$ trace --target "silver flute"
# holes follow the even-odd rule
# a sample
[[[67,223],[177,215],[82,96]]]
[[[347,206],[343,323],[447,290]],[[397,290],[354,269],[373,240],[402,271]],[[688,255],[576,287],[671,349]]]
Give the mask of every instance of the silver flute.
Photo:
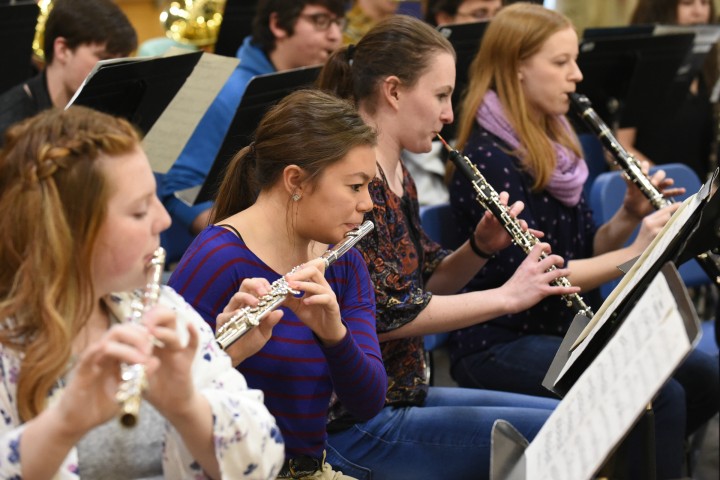
[[[616,164],[623,170],[625,177],[638,187],[642,194],[649,200],[653,207],[657,210],[674,203],[672,199],[664,197],[642,170],[640,165],[636,158],[627,152],[617,140],[607,125],[595,112],[589,99],[584,94],[570,93],[569,98],[573,107],[584,122],[596,135],[604,146],[613,157]],[[720,257],[713,251],[708,251],[700,254],[695,257],[701,267],[716,286],[720,286]]]
[[[121,406],[119,421],[124,427],[133,427],[137,424],[142,396],[148,385],[145,366],[141,364],[122,364],[121,365],[121,382],[115,399]],[[164,268],[166,253],[162,247],[157,248],[148,266],[148,278],[141,297],[134,300],[131,305],[131,312],[127,321],[140,324],[145,313],[158,302],[160,296],[162,275]]]
[[[493,214],[511,237],[513,243],[520,247],[527,255],[533,246],[539,242],[538,238],[530,232],[522,229],[519,222],[508,213],[508,209],[499,200],[499,195],[470,160],[448,144],[439,134],[438,137],[448,151],[451,160],[455,165],[471,183],[477,195],[476,199],[481,206]],[[592,310],[577,293],[562,295],[562,299],[566,302],[567,307],[572,308],[578,313],[590,318],[594,315]],[[568,287],[572,286],[566,277],[560,275],[550,283],[556,286]],[[547,271],[558,270],[553,264]],[[544,259],[548,255],[542,252],[540,259]]]
[[[284,276],[271,283],[270,292],[260,297],[258,305],[253,307],[244,307],[237,312],[223,325],[216,331],[216,343],[224,350],[250,331],[250,330],[259,325],[260,321],[268,314],[277,308],[290,294],[297,295],[301,293],[289,287],[290,286]],[[361,239],[375,228],[371,221],[366,221],[358,227],[348,232],[342,240],[318,258],[324,259],[326,269],[351,248]],[[293,273],[303,266],[301,265],[292,269],[288,274]]]

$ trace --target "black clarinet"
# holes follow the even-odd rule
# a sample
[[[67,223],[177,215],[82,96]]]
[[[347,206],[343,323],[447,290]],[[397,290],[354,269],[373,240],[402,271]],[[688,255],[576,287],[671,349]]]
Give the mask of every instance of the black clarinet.
[[[470,160],[448,144],[439,134],[438,137],[448,151],[450,159],[471,183],[477,194],[476,199],[482,207],[489,211],[495,216],[511,237],[513,243],[518,246],[528,255],[533,246],[540,241],[537,237],[528,231],[523,230],[518,221],[509,214],[506,207],[499,201],[499,195]],[[589,318],[593,317],[593,311],[577,293],[562,295],[562,299],[566,301],[566,306]],[[551,285],[567,287],[572,286],[566,277],[562,276],[552,281]],[[547,258],[547,254],[541,253],[541,259]],[[547,271],[558,269],[553,265]]]
[[[584,94],[570,93],[569,98],[572,105],[578,115],[593,132],[612,156],[616,165],[622,169],[626,178],[636,185],[656,210],[658,210],[675,202],[671,199],[664,197],[660,191],[655,187],[647,176],[642,170],[640,165],[636,158],[629,153],[617,140],[610,129],[594,110],[590,101]],[[716,286],[720,286],[720,257],[715,253],[709,251],[699,254],[696,258],[699,264]]]

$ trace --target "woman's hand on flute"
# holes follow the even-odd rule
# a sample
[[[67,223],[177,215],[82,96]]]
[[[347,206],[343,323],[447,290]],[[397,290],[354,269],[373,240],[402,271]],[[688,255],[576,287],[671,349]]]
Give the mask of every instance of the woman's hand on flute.
[[[278,309],[268,314],[260,320],[260,324],[250,330],[227,348],[226,352],[231,358],[233,366],[237,366],[245,360],[260,351],[271,337],[273,327],[279,322],[283,315],[283,311]],[[216,332],[229,321],[228,320],[242,308],[257,306],[260,298],[268,294],[271,288],[270,282],[263,278],[247,278],[242,282],[239,290],[233,295],[221,314],[216,317]]]
[[[315,259],[303,265],[296,271],[285,276],[290,287],[305,293],[300,297],[289,295],[285,303],[298,317],[305,324],[311,329],[324,345],[329,346],[339,343],[345,336],[347,331],[341,320],[340,310],[336,296],[324,276],[324,259]]]

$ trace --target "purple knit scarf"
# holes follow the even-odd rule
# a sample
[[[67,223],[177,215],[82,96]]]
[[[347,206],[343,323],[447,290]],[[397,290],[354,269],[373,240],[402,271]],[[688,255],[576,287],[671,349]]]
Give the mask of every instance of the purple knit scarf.
[[[581,197],[584,183],[588,176],[588,168],[583,158],[576,155],[568,148],[556,142],[552,142],[556,155],[557,163],[546,189],[549,193],[564,205],[570,207],[577,205]],[[514,150],[518,150],[521,146],[520,141],[505,115],[496,92],[488,90],[479,109],[476,114],[476,120],[480,126],[504,141]],[[558,118],[565,128],[572,129],[564,115]]]

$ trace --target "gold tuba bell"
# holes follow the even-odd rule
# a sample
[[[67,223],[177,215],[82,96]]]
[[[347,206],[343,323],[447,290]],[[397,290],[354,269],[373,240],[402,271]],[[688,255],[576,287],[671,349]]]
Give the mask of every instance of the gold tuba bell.
[[[52,0],[40,0],[38,3],[39,9],[39,13],[36,26],[36,30],[32,45],[33,52],[35,59],[38,63],[43,64],[45,59],[44,50],[44,38],[45,24],[49,13],[52,8]]]
[[[175,41],[200,47],[212,45],[216,42],[220,26],[222,22],[225,0],[184,0],[180,1],[171,1],[168,6],[160,15],[160,21],[166,33],[166,36]]]

